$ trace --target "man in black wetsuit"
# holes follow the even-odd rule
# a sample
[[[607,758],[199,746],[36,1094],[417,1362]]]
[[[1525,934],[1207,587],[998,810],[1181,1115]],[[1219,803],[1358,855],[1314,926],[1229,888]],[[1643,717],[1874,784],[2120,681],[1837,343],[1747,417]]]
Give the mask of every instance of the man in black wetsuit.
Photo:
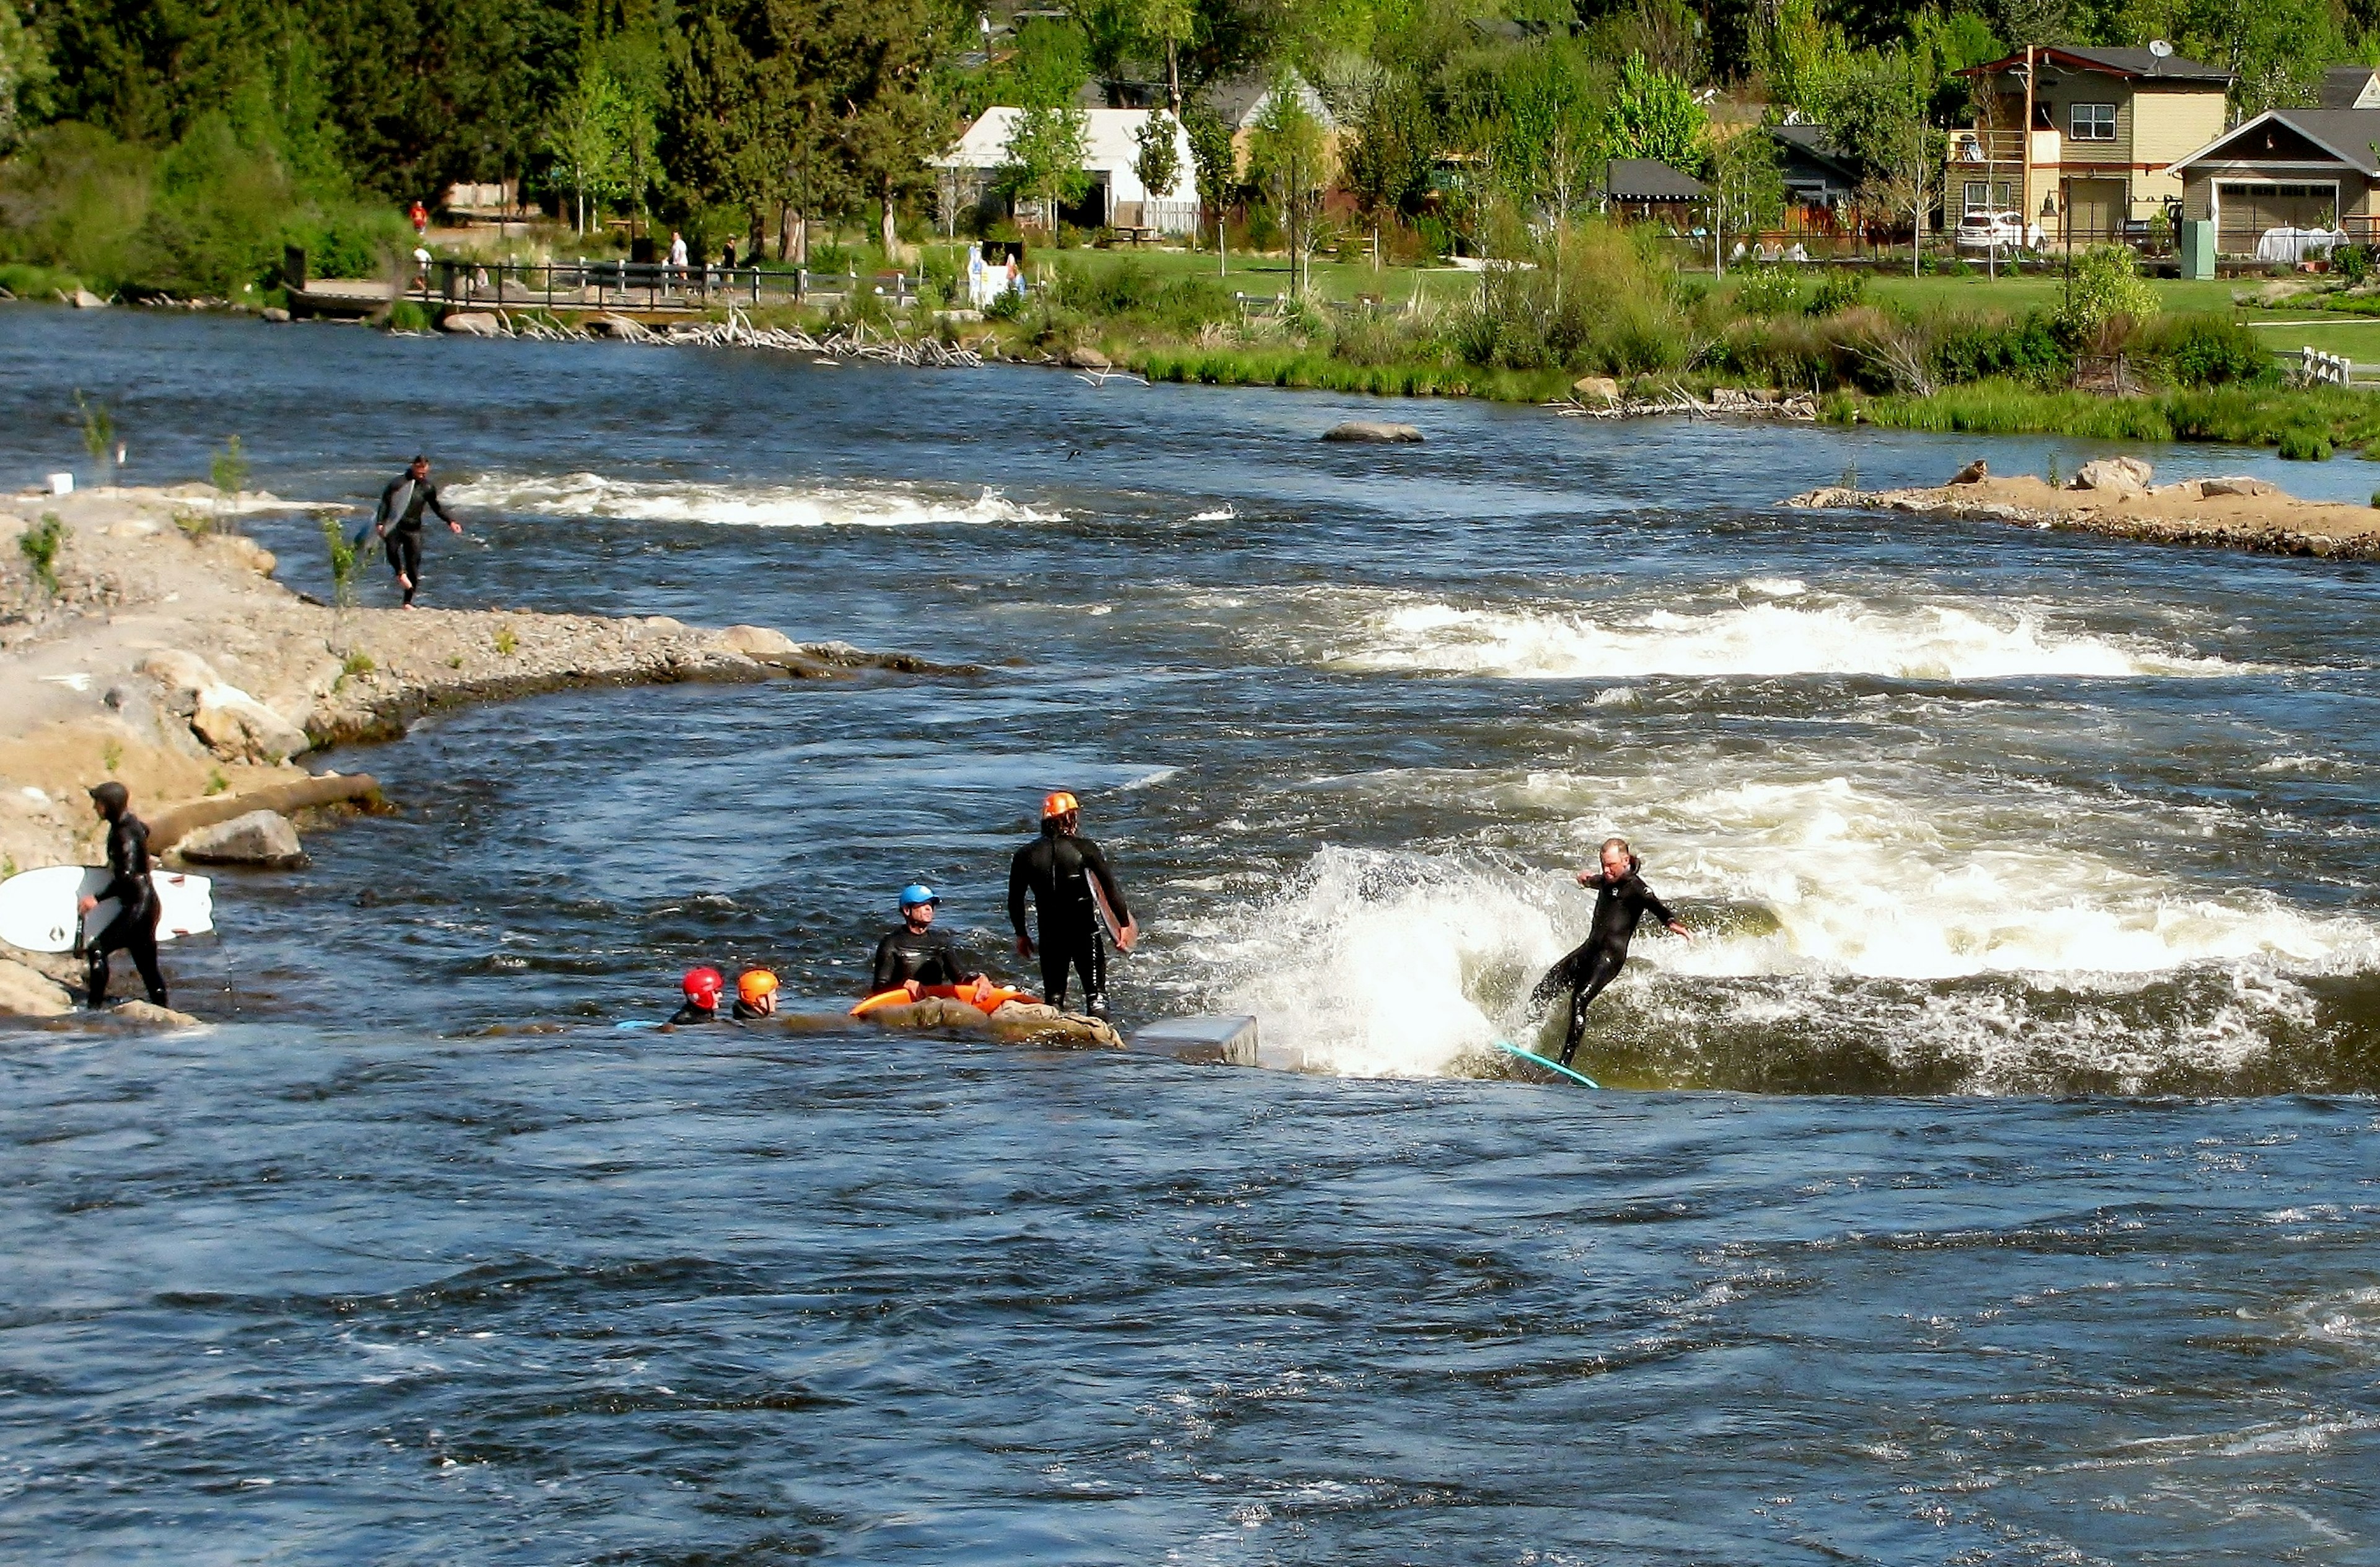
[[[667,1021],[668,1026],[675,1026],[718,1022],[718,1006],[724,989],[724,975],[715,967],[703,965],[688,971],[683,980],[684,1002]]]
[[[903,889],[900,897],[902,922],[884,934],[876,951],[870,990],[871,995],[905,987],[914,998],[924,986],[965,985],[980,978],[980,972],[971,967],[953,936],[934,929],[935,913],[941,900],[927,884],[914,883]]]
[[[1098,898],[1103,895],[1116,926],[1119,949],[1129,954],[1136,943],[1139,930],[1097,843],[1075,835],[1080,806],[1072,794],[1057,791],[1045,798],[1039,837],[1018,851],[1012,860],[1008,903],[1019,955],[1032,958],[1037,946],[1026,932],[1026,901],[1029,891],[1037,908],[1045,1002],[1063,1009],[1070,971],[1080,974],[1086,993],[1085,1013],[1107,1020],[1105,943]]]
[[[434,483],[429,478],[430,465],[426,456],[417,456],[404,474],[390,481],[382,493],[372,524],[374,534],[382,540],[386,555],[403,596],[403,607],[411,609],[419,582],[424,511],[433,511],[459,537],[463,526],[448,513]]]
[[[1588,940],[1555,965],[1539,981],[1533,993],[1532,1005],[1541,1008],[1566,989],[1570,993],[1570,1013],[1560,1063],[1570,1064],[1582,1037],[1586,1007],[1620,973],[1643,915],[1648,910],[1672,933],[1692,941],[1691,933],[1641,878],[1641,864],[1624,839],[1613,837],[1600,846],[1601,871],[1578,870],[1578,884],[1598,891],[1592,928]]]
[[[95,1010],[104,1005],[110,980],[110,954],[118,949],[129,952],[153,1005],[167,1005],[167,989],[158,963],[156,932],[162,910],[152,879],[147,826],[128,810],[128,792],[122,784],[109,780],[91,788],[89,792],[98,814],[108,823],[106,854],[111,881],[99,893],[81,897],[77,907],[86,917],[103,900],[115,900],[117,911],[103,929],[85,936],[87,1006]]]

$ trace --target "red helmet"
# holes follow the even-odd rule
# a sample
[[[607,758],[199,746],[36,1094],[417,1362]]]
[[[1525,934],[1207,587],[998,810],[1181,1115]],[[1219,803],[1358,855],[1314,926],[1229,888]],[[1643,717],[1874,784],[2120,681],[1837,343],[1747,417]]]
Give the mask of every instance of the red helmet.
[[[706,1007],[715,1007],[722,993],[725,982],[723,974],[716,967],[702,966],[688,970],[684,978],[683,990],[687,998]]]

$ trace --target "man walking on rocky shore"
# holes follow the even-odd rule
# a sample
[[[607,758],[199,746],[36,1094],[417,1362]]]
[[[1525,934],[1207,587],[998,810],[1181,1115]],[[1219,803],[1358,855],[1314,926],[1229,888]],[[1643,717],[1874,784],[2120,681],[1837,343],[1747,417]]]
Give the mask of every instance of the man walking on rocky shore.
[[[448,513],[431,478],[428,457],[417,455],[407,470],[383,488],[372,524],[374,534],[382,540],[386,555],[402,594],[403,608],[411,609],[419,588],[424,511],[434,511],[458,537],[463,531],[462,525]]]

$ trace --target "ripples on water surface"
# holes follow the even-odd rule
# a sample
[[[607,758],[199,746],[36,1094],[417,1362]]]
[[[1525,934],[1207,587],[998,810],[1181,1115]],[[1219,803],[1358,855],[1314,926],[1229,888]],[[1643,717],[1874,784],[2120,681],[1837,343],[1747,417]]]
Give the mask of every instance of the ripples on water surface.
[[[23,310],[0,315],[0,456],[20,478],[61,464],[75,385],[115,403],[140,481],[185,479],[235,430],[283,494],[362,496],[416,446],[432,451],[491,547],[431,542],[432,600],[745,620],[984,664],[967,679],[580,694],[452,716],[368,753],[405,811],[315,835],[301,875],[224,880],[224,954],[179,953],[187,994],[237,966],[236,1026],[156,1045],[19,1035],[7,1050],[3,1540],[20,1555],[330,1560],[1505,1561],[2376,1561],[2373,1129],[2376,1043],[2372,571],[1957,525],[1780,514],[1765,503],[1857,466],[1868,482],[1928,480],[1971,455],[2035,468],[2049,443],[1551,421],[1534,410],[1419,404],[1430,445],[1385,453],[1314,443],[1357,405],[1325,396],[1088,386],[1056,375],[840,372],[736,355],[463,343]],[[1119,986],[1128,1014],[1254,1009],[1285,1073],[1210,1071],[846,1033],[624,1038],[689,961],[771,961],[814,1009],[850,993],[892,888],[923,875],[993,952],[1003,859],[1051,784],[1083,792],[1152,929]],[[1706,940],[1646,942],[1587,1036],[1599,1075],[1650,1091],[1588,1098],[1465,1078],[1588,912],[1561,872],[1620,830]],[[322,575],[302,523],[258,522],[299,586]],[[2168,472],[2258,467],[2240,453],[2157,453]],[[2369,472],[2344,462],[2281,476],[2346,494]],[[2028,1095],[2306,1095],[2182,1102]]]

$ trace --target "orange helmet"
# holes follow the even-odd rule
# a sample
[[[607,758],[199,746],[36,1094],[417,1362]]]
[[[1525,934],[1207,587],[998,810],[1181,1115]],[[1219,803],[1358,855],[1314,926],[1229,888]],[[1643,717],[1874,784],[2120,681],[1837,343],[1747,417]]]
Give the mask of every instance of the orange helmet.
[[[1072,794],[1064,791],[1058,791],[1048,794],[1042,805],[1041,815],[1044,820],[1079,811],[1079,803]]]
[[[779,988],[779,979],[771,970],[757,968],[743,972],[737,982],[738,998],[749,1004],[757,1004],[776,992]]]

